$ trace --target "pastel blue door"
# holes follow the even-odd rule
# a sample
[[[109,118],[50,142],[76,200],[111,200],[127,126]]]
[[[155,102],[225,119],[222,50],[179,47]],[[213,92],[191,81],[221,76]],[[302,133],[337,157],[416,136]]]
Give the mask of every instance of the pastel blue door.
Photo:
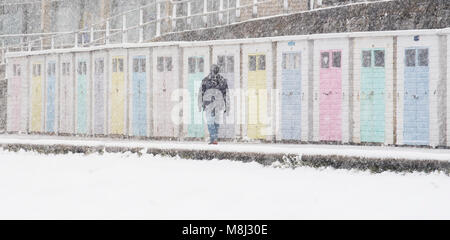
[[[77,124],[76,131],[77,129],[77,134],[88,134],[88,96],[87,92],[88,90],[87,69],[87,65],[86,61],[79,61],[77,71],[77,82],[76,86],[77,92],[77,116],[76,120]]]
[[[403,136],[405,144],[418,145],[429,145],[429,52],[428,48],[409,48],[405,50],[404,88],[404,117]]]
[[[204,57],[189,57],[188,62],[188,89],[190,93],[191,100],[190,109],[191,116],[190,123],[188,126],[188,137],[197,138],[204,138],[204,131],[203,116],[202,112],[198,110],[198,96],[199,90],[201,86],[202,81],[205,76],[204,71]]]
[[[301,83],[302,79],[301,72],[301,52],[287,52],[282,54],[282,76],[281,109],[281,135],[283,140],[301,140]]]
[[[147,136],[147,93],[146,70],[146,60],[145,56],[137,56],[133,58],[133,79],[132,84],[133,108],[133,120],[132,124],[133,128],[133,136]]]
[[[56,107],[55,109],[56,87],[56,62],[54,61],[49,61],[47,67],[47,88],[46,97],[47,95],[46,104],[46,132],[50,133],[54,133],[55,131],[55,113]]]

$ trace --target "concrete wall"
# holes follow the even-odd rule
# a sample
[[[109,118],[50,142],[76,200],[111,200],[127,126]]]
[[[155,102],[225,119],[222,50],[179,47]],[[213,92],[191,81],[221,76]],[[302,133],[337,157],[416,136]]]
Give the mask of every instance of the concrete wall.
[[[155,41],[194,41],[224,39],[237,39],[280,36],[313,34],[318,33],[353,32],[399,30],[422,29],[429,29],[444,28],[450,26],[450,1],[444,0],[394,0],[385,2],[377,2],[369,4],[358,4],[326,9],[319,9],[312,11],[297,13],[289,15],[245,22],[234,25],[201,30],[170,34],[165,35]]]

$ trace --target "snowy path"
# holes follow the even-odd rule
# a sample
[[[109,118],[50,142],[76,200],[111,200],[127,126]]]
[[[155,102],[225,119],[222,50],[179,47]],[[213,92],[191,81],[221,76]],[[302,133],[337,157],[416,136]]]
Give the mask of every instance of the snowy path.
[[[155,157],[149,155],[123,154],[86,155],[79,154],[57,155],[41,155],[29,152],[14,153],[0,150],[0,219],[85,219],[244,219],[390,219],[450,219],[450,178],[442,174],[399,174],[391,173],[371,174],[367,172],[327,169],[299,168],[294,170],[264,167],[256,163],[245,163],[229,161],[200,161]]]
[[[314,155],[334,155],[375,158],[398,159],[421,160],[437,160],[450,161],[450,149],[441,149],[402,147],[362,146],[336,145],[302,144],[276,144],[254,143],[221,143],[218,145],[209,145],[203,142],[152,141],[97,138],[64,137],[44,136],[6,135],[0,135],[0,144],[28,144],[51,145],[59,144],[64,145],[89,146],[124,147],[130,147],[128,148],[139,147],[146,148],[196,150],[214,150],[228,152],[248,152],[271,153],[299,154]]]

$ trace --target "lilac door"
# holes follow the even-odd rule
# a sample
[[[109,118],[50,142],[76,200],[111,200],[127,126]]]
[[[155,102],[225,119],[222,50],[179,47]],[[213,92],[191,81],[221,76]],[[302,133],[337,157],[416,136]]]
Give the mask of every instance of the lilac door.
[[[10,92],[8,101],[10,101],[8,105],[11,109],[10,115],[8,118],[8,124],[9,128],[8,131],[20,131],[20,125],[22,117],[21,116],[21,90],[22,86],[21,69],[21,64],[13,64],[13,75],[10,81],[9,80],[10,88],[9,90]]]
[[[175,122],[172,118],[172,103],[171,99],[173,91],[178,88],[175,82],[175,71],[173,68],[173,58],[170,56],[157,56],[157,76],[155,79],[155,86],[154,84],[156,95],[154,109],[155,113],[165,113],[163,114],[155,114],[155,136],[160,137],[176,137],[175,128]]]
[[[227,81],[227,85],[230,90],[235,88],[234,83],[235,78],[234,65],[235,61],[233,55],[218,55],[217,58],[217,63],[220,68],[220,73]],[[231,96],[229,99],[230,113],[223,115],[223,122],[219,128],[219,138],[229,139],[234,138],[235,134],[235,123],[232,118],[228,118],[233,111],[235,111],[234,107],[234,100]]]
[[[321,51],[320,76],[320,82],[319,125],[319,137],[321,141],[341,141],[342,137],[341,130],[342,119],[341,118],[341,109],[342,101],[341,97],[342,93],[342,80],[341,57],[342,53],[341,50],[330,50],[326,51]]]
[[[94,84],[94,134],[105,134],[105,90],[104,67],[104,58],[96,58],[95,61]]]

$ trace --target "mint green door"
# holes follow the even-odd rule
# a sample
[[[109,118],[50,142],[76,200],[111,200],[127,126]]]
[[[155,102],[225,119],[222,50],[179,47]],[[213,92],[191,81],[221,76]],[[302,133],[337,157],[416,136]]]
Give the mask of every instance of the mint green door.
[[[203,114],[198,108],[198,96],[199,90],[201,86],[202,81],[205,76],[204,65],[204,57],[189,57],[188,62],[188,87],[190,94],[191,99],[190,110],[190,123],[188,126],[188,137],[197,138],[203,138],[204,136]]]
[[[385,89],[385,49],[366,49],[362,51],[361,78],[360,109],[360,126],[361,142],[369,142],[380,143],[384,142],[385,132],[384,133],[385,125],[385,95],[384,97]]]

